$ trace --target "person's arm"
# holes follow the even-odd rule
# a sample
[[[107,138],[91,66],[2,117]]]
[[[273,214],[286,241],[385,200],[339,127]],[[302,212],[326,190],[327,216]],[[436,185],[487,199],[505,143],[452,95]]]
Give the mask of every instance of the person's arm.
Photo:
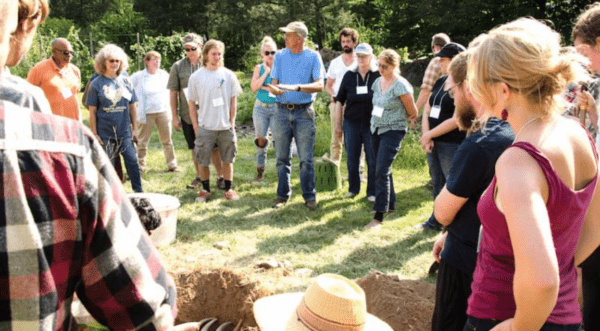
[[[325,88],[325,90],[330,97],[330,102],[333,102],[334,100],[334,94],[333,87],[335,83],[335,79],[331,77],[328,77]]]
[[[86,190],[81,200],[79,212],[82,228],[81,283],[77,290],[77,294],[83,304],[94,318],[111,329],[123,330],[141,329],[170,330],[177,312],[176,303],[176,290],[173,280],[168,274],[157,251],[138,218],[136,211],[129,202],[123,187],[100,144],[91,138],[90,153],[85,155],[92,167],[85,167],[84,177]],[[89,131],[85,130],[86,137],[90,135]],[[122,291],[114,292],[115,287]],[[134,309],[142,306],[145,309]]]
[[[175,90],[170,90],[170,105],[172,117],[172,122],[173,128],[178,132],[181,128],[181,124],[178,117],[178,105],[179,91]]]
[[[431,89],[422,87],[419,93],[416,104],[417,110],[423,109],[423,108],[427,102],[431,94]]]
[[[189,113],[190,117],[195,134],[197,134],[198,130],[198,118],[195,101],[191,100],[188,100]]]
[[[31,68],[27,75],[26,80],[33,85],[38,86],[38,87],[41,86],[41,80],[39,77],[38,68],[37,70],[35,66],[32,68]]]
[[[270,88],[267,86],[263,86],[264,83],[266,79],[269,75],[271,71],[269,67],[265,65],[264,67],[264,71],[263,75],[260,75],[260,70],[261,66],[260,64],[256,66],[255,66],[253,74],[251,81],[251,87],[252,91],[256,93],[259,89],[262,89],[271,92]]]
[[[441,224],[445,226],[449,225],[453,222],[456,215],[464,205],[467,202],[468,198],[457,196],[448,191],[448,190],[445,184],[444,186],[438,195],[435,199],[434,204],[434,215],[436,220]]]
[[[418,110],[415,104],[412,94],[408,93],[400,96],[399,98],[402,103],[403,104],[405,109],[408,116],[408,119],[412,121],[418,117]]]
[[[593,197],[591,201],[586,214],[586,218],[583,224],[577,243],[575,254],[575,266],[579,265],[585,261],[595,250],[600,244],[600,180],[598,180],[596,186]]]
[[[237,96],[234,96],[232,97],[231,98],[230,119],[230,122],[233,128],[235,129],[235,122],[237,110]]]
[[[433,147],[433,141],[425,136],[425,140],[424,137],[429,131],[429,122],[428,118],[431,110],[431,107],[428,102],[425,106],[424,111],[422,117],[422,134],[420,140],[421,145],[423,150],[427,153],[430,153]]]
[[[343,122],[342,109],[343,105],[340,101],[336,101],[334,108],[333,121],[334,119],[334,128],[336,135],[341,136],[343,133]]]
[[[97,130],[96,115],[97,107],[95,106],[90,106],[92,105],[88,106],[89,114],[89,125],[90,129],[96,138],[100,141],[100,137],[98,135]]]
[[[136,113],[137,109],[135,101],[129,104],[130,119],[132,128],[132,137],[134,141],[137,141],[138,137],[137,115]]]
[[[444,232],[434,243],[432,250],[432,254],[436,262],[440,263],[441,261],[441,253],[443,250],[447,236],[448,232]]]
[[[278,94],[290,92],[317,93],[323,91],[323,79],[320,78],[311,83],[303,84],[278,84],[274,83],[268,85],[272,88],[275,84],[279,91],[284,91]],[[275,79],[272,80],[275,82]],[[278,93],[273,93],[276,94]]]
[[[492,331],[507,330],[539,330],[546,321],[556,304],[560,282],[557,258],[555,251],[548,212],[546,205],[548,194],[548,186],[545,175],[535,160],[523,150],[516,148],[509,148],[499,159],[496,166],[497,188],[496,203],[501,212],[505,215],[515,260],[515,272],[513,280],[513,293],[516,305],[516,311],[514,317],[496,326]]]
[[[451,118],[447,119],[438,125],[434,128],[426,132],[423,130],[424,132],[420,140],[422,145],[432,141],[435,138],[445,134],[453,130],[459,128],[457,123],[452,116]]]

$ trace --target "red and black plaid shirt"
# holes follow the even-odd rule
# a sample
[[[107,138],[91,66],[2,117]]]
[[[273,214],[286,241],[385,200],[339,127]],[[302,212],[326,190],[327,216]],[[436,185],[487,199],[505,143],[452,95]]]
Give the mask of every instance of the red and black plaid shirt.
[[[0,101],[0,237],[0,330],[67,330],[69,326],[71,301],[74,291],[95,319],[112,329],[162,330],[171,326],[176,312],[175,304],[176,290],[149,238],[142,227],[107,157],[88,129],[77,121],[57,116],[33,112],[6,101]]]

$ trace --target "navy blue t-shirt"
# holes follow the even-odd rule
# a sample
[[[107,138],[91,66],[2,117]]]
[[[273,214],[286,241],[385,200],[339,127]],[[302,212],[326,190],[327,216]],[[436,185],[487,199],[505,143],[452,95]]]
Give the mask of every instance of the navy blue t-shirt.
[[[377,71],[368,71],[364,81],[362,77],[357,71],[347,71],[343,77],[336,99],[346,106],[344,114],[344,119],[351,120],[349,121],[366,123],[368,125],[370,122],[373,106],[372,101],[374,92],[371,88],[374,82],[381,74]],[[358,87],[363,87],[363,91],[366,85],[366,93],[358,94]]]
[[[448,234],[441,257],[446,262],[465,273],[470,274],[474,272],[476,261],[476,248],[479,232],[480,222],[477,212],[477,205],[481,196],[490,183],[495,173],[495,164],[497,160],[507,147],[511,145],[514,140],[514,134],[508,123],[502,121],[496,118],[491,118],[487,123],[484,134],[481,129],[474,133],[463,141],[453,157],[449,176],[446,183],[447,190],[454,195],[468,199],[456,215],[454,220],[447,228]]]
[[[97,106],[96,115],[96,130],[101,139],[114,139],[127,137],[131,136],[129,104],[137,102],[137,100],[134,89],[129,77],[121,75],[113,79],[101,75],[92,81],[87,101],[88,106]]]

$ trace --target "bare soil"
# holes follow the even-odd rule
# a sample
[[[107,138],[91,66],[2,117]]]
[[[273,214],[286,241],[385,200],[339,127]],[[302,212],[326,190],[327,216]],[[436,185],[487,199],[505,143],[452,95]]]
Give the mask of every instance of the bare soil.
[[[172,275],[177,285],[178,295],[178,306],[179,312],[176,324],[198,321],[208,317],[217,317],[220,323],[233,320],[236,324],[242,319],[242,331],[258,331],[257,325],[253,314],[252,305],[255,300],[274,293],[274,289],[270,286],[263,284],[255,274],[255,270],[251,268],[243,269],[222,269],[195,270]],[[421,280],[403,280],[394,275],[386,275],[379,272],[373,272],[368,275],[355,281],[365,290],[368,312],[387,322],[395,330],[401,331],[408,330],[425,330],[430,329],[435,293],[435,286]],[[284,277],[288,274],[276,269],[272,272],[280,273],[279,277]]]

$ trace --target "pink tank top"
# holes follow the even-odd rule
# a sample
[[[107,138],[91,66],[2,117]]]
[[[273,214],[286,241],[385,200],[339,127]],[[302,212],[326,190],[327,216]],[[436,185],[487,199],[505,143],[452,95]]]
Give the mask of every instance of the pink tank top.
[[[521,148],[536,160],[544,173],[548,183],[549,192],[547,206],[555,250],[558,260],[560,284],[557,302],[547,322],[561,325],[578,324],[582,320],[579,305],[577,301],[577,277],[574,262],[574,253],[577,241],[585,216],[586,211],[593,195],[598,175],[580,191],[574,191],[564,184],[549,161],[537,148],[526,142],[517,142],[510,147]],[[514,255],[505,216],[496,208],[493,194],[496,184],[495,176],[490,185],[479,201],[478,212],[482,226],[481,244],[477,259],[476,269],[473,276],[472,293],[468,301],[467,315],[477,318],[503,320],[514,317],[516,308],[512,286],[515,269]],[[595,147],[592,147],[597,161],[598,157]]]

